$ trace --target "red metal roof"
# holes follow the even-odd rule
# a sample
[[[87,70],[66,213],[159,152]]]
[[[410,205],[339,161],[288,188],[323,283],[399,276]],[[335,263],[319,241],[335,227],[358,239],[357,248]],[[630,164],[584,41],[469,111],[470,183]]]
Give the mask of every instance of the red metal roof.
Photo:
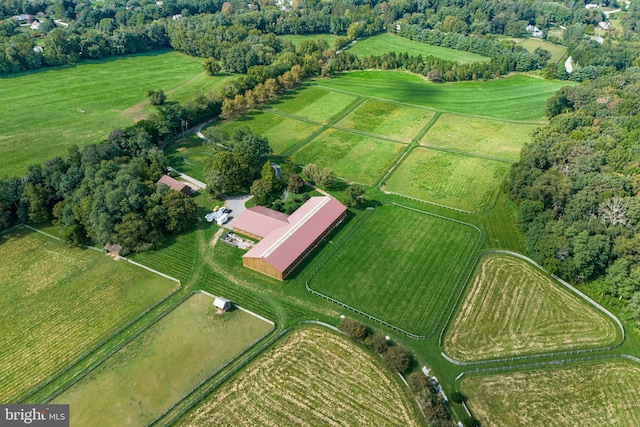
[[[163,175],[159,180],[158,182],[166,185],[172,189],[173,190],[181,192],[186,188],[190,190],[192,189],[188,186],[188,185],[173,178],[167,175]]]
[[[234,228],[263,238],[265,237],[275,230],[284,226],[288,225],[288,215],[262,206],[255,206],[244,211],[233,225]]]
[[[336,200],[330,197],[323,196],[311,198],[292,214],[288,217],[288,224],[273,231],[266,236],[242,257],[255,258],[262,258],[282,273],[290,266],[339,218],[345,213],[346,207]]]

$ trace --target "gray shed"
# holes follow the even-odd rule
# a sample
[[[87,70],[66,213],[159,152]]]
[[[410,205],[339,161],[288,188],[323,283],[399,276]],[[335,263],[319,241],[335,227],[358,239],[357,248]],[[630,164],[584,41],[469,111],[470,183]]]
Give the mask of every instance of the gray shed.
[[[231,301],[221,297],[215,297],[213,305],[217,308],[225,311],[229,311],[230,310],[232,306],[232,302]]]

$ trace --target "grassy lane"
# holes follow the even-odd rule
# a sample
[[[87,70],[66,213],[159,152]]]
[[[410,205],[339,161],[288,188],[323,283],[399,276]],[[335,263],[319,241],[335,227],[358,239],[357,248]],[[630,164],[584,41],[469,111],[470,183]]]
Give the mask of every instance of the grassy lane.
[[[0,167],[0,176],[22,174],[30,164],[41,163],[57,155],[66,155],[68,146],[76,144],[80,146],[101,141],[115,128],[128,126],[153,111],[147,107],[146,92],[150,89],[162,89],[168,94],[168,101],[190,99],[194,91],[201,89],[210,89],[233,76],[207,77],[202,75],[201,59],[174,52],[152,53],[84,63],[72,66],[48,69],[0,79],[0,150],[4,159]],[[175,96],[170,92],[177,88]]]
[[[349,52],[353,53],[359,57],[375,55],[380,55],[391,52],[400,53],[407,53],[414,56],[422,55],[423,57],[428,56],[432,56],[443,59],[460,63],[467,63],[487,61],[487,57],[464,51],[431,45],[411,40],[395,35],[385,33],[366,38],[362,40],[358,40],[353,46],[349,48]]]
[[[626,362],[609,362],[574,366],[557,369],[548,369],[464,378],[461,385],[463,393],[468,396],[471,409],[482,422],[484,426],[546,426],[550,427],[573,426],[605,426],[634,427],[640,425],[640,407],[637,403],[640,399],[640,366]]]
[[[548,81],[524,75],[518,75],[489,81],[475,82],[465,82],[438,84],[430,83],[418,76],[403,72],[389,71],[361,71],[341,74],[331,79],[321,79],[316,81],[317,85],[326,88],[348,93],[388,100],[436,109],[436,110],[507,120],[544,122],[544,108],[546,100],[561,87],[571,83],[560,81]]]
[[[519,355],[611,346],[620,341],[620,333],[611,319],[577,296],[573,294],[535,267],[522,260],[502,255],[488,255],[479,264],[467,295],[450,327],[445,342],[445,350],[449,356],[462,361],[492,359]]]

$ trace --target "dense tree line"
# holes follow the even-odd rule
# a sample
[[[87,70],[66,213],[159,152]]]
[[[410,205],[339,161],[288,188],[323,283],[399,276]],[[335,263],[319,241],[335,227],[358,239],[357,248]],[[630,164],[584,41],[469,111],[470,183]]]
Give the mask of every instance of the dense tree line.
[[[51,221],[61,227],[61,238],[71,245],[93,244],[102,245],[110,241],[120,244],[128,251],[146,250],[162,243],[166,235],[183,232],[193,226],[197,213],[195,204],[189,197],[156,182],[164,173],[166,162],[163,153],[153,144],[153,137],[141,126],[134,126],[127,129],[113,131],[107,140],[99,144],[88,145],[81,149],[71,147],[67,158],[56,157],[41,165],[32,165],[21,179],[16,178],[0,180],[0,229],[5,229],[18,223],[39,224]]]
[[[547,108],[550,124],[535,131],[531,142],[522,151],[520,160],[511,170],[504,188],[518,206],[518,223],[525,235],[529,253],[549,270],[572,282],[596,281],[602,294],[620,298],[630,316],[640,321],[640,69],[630,68],[624,72],[601,77],[574,87],[565,87],[547,102]]]

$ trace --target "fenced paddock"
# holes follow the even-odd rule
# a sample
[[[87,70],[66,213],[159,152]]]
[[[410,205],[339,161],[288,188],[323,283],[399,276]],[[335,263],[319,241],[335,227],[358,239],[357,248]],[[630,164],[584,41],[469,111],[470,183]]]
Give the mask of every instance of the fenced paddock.
[[[480,236],[479,231],[471,226],[397,206],[383,206],[376,209],[361,223],[357,229],[310,279],[307,285],[313,290],[412,334],[422,336],[432,334],[455,293]]]
[[[55,240],[24,228],[18,228],[2,235],[3,242],[0,246],[0,287],[3,291],[0,295],[0,361],[0,401],[9,402],[20,398],[55,375],[130,321],[178,288],[179,284],[123,261],[116,261],[96,251],[67,247]]]

